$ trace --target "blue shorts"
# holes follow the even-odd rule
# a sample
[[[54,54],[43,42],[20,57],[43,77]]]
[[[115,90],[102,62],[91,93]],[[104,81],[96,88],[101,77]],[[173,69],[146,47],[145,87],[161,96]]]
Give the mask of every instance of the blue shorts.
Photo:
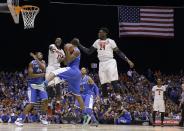
[[[93,99],[93,95],[87,94],[83,95],[82,94],[82,98],[84,102],[86,108],[94,109],[93,108],[94,100]],[[78,108],[79,106],[79,104],[77,100],[75,103],[75,104]]]
[[[75,67],[64,67],[66,68],[61,68],[51,72],[53,73],[58,77],[61,79],[66,80],[68,83],[68,91],[75,95],[80,95],[80,85],[81,77],[81,73],[79,69]]]
[[[30,103],[35,103],[41,99],[41,100],[45,100],[49,98],[48,97],[47,92],[43,89],[37,89],[34,87],[33,87],[31,83],[28,83],[28,98]]]

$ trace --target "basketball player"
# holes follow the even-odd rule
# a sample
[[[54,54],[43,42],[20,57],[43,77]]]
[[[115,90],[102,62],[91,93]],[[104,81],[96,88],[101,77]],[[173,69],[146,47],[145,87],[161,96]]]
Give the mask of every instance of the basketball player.
[[[164,126],[163,121],[164,121],[165,105],[165,100],[166,96],[165,92],[166,92],[167,85],[163,85],[161,80],[159,77],[157,80],[157,85],[153,86],[152,90],[152,94],[154,95],[153,112],[153,126],[155,126],[155,122],[156,112],[160,112],[161,114],[161,124],[162,128]]]
[[[81,83],[80,83],[82,90],[82,97],[85,105],[86,111],[86,112],[90,117],[87,118],[89,119],[83,119],[85,120],[84,123],[87,124],[89,123],[90,119],[91,119],[93,127],[94,126],[98,126],[98,122],[95,117],[92,110],[93,109],[94,99],[95,98],[98,102],[100,99],[99,94],[99,90],[97,86],[94,82],[91,77],[87,75],[87,71],[85,67],[81,68],[81,72],[82,76]]]
[[[117,46],[114,40],[111,39],[107,37],[109,30],[106,28],[101,28],[98,33],[98,37],[99,37],[90,48],[87,48],[80,44],[79,40],[77,39],[75,39],[75,41],[78,45],[80,49],[84,52],[89,55],[96,51],[97,50],[99,62],[99,76],[102,88],[102,93],[105,100],[107,100],[108,96],[107,85],[109,83],[111,83],[116,94],[119,96],[120,86],[118,82],[118,76],[117,65],[116,61],[113,57],[113,51],[121,58],[127,62],[130,65],[131,69],[134,65]]]
[[[47,93],[44,89],[34,85],[37,84],[42,84],[45,79],[45,71],[46,65],[44,59],[43,61],[43,56],[41,52],[36,52],[35,54],[31,53],[30,54],[34,59],[29,63],[28,72],[29,79],[28,80],[28,93],[29,103],[25,108],[23,112],[20,116],[15,122],[16,125],[19,126],[23,126],[23,122],[27,116],[28,114],[32,109],[34,105],[34,103],[36,103],[39,97],[42,101],[42,106],[41,110],[42,110],[40,118],[42,119],[40,119],[42,123],[42,124],[46,125],[49,123],[45,120],[47,119],[43,119],[43,116],[46,115],[48,106],[48,98]]]
[[[56,37],[55,43],[50,45],[49,44],[48,60],[48,65],[46,69],[46,77],[48,76],[50,72],[56,70],[60,68],[61,59],[64,58],[65,54],[63,50],[63,49],[60,48],[60,47],[62,43],[62,39],[58,37],[57,39]],[[47,93],[48,91],[49,98],[53,98],[54,94],[53,96],[53,90],[55,87],[56,93],[57,103],[60,103],[60,98],[61,94],[59,93],[61,92],[60,89],[60,85],[59,83],[63,81],[57,77],[56,76],[53,80],[48,83],[49,88],[47,88]]]
[[[46,87],[50,81],[51,81],[56,77],[60,77],[58,78],[63,79],[67,81],[69,86],[68,87],[68,91],[72,93],[75,97],[79,103],[81,108],[83,112],[83,114],[86,114],[86,110],[85,109],[83,100],[80,94],[80,89],[81,73],[79,69],[80,61],[80,51],[75,44],[71,42],[71,44],[67,44],[64,46],[65,56],[62,60],[66,65],[67,63],[67,67],[56,69],[58,70],[51,71],[51,72],[43,83],[37,86],[44,87]],[[90,116],[86,116],[87,119]]]

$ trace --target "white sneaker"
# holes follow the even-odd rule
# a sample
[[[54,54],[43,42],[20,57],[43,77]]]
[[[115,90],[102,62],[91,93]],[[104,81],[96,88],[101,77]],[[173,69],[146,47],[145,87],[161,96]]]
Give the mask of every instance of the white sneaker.
[[[17,118],[17,120],[15,122],[16,125],[19,126],[23,126],[23,123],[21,118]]]
[[[0,123],[3,123],[2,119],[0,117]]]
[[[48,125],[48,121],[47,120],[43,120],[42,118],[41,123],[44,125]]]
[[[91,119],[91,116],[87,115],[86,117],[85,115],[85,118],[83,122],[83,126],[84,126],[88,125]]]

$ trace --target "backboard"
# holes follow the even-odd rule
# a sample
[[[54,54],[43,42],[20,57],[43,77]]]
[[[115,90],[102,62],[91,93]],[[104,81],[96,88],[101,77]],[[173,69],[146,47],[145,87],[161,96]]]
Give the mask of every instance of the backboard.
[[[8,8],[7,3],[0,3],[0,13],[10,13],[9,9]]]

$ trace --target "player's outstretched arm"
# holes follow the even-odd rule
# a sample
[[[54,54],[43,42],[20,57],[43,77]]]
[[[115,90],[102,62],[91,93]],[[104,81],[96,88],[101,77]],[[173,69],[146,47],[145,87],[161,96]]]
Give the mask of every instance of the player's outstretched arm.
[[[113,50],[118,56],[127,62],[128,62],[129,65],[132,69],[134,67],[134,63],[128,59],[128,57],[117,47],[116,46]]]
[[[75,43],[83,52],[89,55],[90,55],[96,51],[96,50],[97,49],[92,46],[89,48],[84,47],[82,44],[81,45],[78,38],[73,38],[75,39],[72,39],[71,43]]]

